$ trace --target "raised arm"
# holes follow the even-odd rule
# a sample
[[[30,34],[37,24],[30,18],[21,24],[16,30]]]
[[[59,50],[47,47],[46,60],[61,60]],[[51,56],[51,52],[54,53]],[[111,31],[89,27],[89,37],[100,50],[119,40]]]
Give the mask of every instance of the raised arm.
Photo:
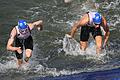
[[[42,30],[43,28],[43,21],[41,20],[37,20],[39,21],[36,21],[32,23],[28,23],[29,26],[31,30],[35,27],[39,28],[38,29],[38,30]]]

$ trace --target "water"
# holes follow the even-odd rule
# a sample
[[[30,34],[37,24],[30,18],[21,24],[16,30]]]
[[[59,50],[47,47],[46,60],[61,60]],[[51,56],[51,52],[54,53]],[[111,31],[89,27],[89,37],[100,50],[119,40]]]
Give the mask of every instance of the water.
[[[83,72],[91,72],[105,70],[109,70],[119,68],[120,64],[120,56],[119,52],[120,50],[119,46],[120,40],[119,42],[120,36],[119,38],[120,31],[119,26],[120,26],[119,22],[120,20],[119,16],[120,10],[120,1],[118,0],[86,0],[75,0],[70,3],[66,4],[61,0],[23,0],[25,1],[17,0],[1,0],[0,3],[0,16],[1,14],[0,21],[0,73],[0,79],[3,80],[20,80],[33,79],[37,79],[38,77],[53,76],[68,75],[75,74]],[[87,51],[82,54],[79,53],[79,30],[76,34],[75,40],[72,41],[66,49],[64,45],[65,44],[67,44],[66,40],[70,40],[65,37],[65,34],[69,32],[73,23],[83,15],[86,11],[91,11],[89,10],[96,11],[100,11],[107,19],[111,27],[110,26],[111,35],[109,40],[109,46],[103,53],[102,57],[97,58],[94,54],[95,54],[95,45],[92,46],[91,45],[95,43],[91,41],[90,45],[92,49],[88,46]],[[40,32],[34,29],[32,32],[33,37],[34,41],[34,48],[33,55],[30,61],[30,65],[23,65],[22,69],[17,69],[16,62],[15,54],[9,51],[6,51],[6,46],[10,31],[17,23],[18,19],[25,19],[29,22],[41,19],[44,21],[44,30]],[[99,7],[99,8],[95,9],[94,2],[96,2]],[[71,48],[67,48],[71,46],[73,46]],[[89,54],[87,55],[83,55],[85,54],[84,53]],[[77,44],[75,45],[72,44]]]

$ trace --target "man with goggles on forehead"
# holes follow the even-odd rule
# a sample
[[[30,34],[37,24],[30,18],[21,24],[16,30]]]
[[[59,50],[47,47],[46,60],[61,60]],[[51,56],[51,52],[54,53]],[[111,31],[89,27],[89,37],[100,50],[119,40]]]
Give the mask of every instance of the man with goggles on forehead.
[[[22,57],[23,59],[23,48],[25,48],[25,56],[26,56],[24,60],[27,62],[29,62],[29,58],[32,56],[33,44],[33,40],[31,34],[31,30],[35,27],[39,28],[38,29],[38,30],[42,30],[43,25],[43,21],[41,20],[36,21],[32,23],[28,23],[24,20],[19,20],[18,23],[18,25],[13,28],[10,34],[10,37],[7,44],[7,50],[14,51],[15,51],[16,56],[18,61],[18,66],[20,66],[23,62]],[[13,44],[15,40],[15,47]]]
[[[95,40],[96,44],[96,53],[99,54],[101,53],[102,48],[103,44],[105,48],[106,45],[110,34],[109,28],[107,24],[107,22],[105,18],[106,17],[103,17],[100,13],[96,12],[87,12],[81,19],[74,24],[72,28],[69,36],[70,38],[74,37],[75,33],[77,30],[77,29],[81,27],[80,42],[80,47],[82,50],[86,50],[89,37],[89,34],[90,32]],[[100,27],[103,27],[104,32],[105,30],[104,41],[101,40],[103,40],[102,37],[102,32]]]

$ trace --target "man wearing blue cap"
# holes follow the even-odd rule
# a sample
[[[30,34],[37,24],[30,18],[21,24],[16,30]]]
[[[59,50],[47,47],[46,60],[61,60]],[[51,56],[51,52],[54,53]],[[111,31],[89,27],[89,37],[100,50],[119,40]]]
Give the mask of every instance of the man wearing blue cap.
[[[80,47],[82,50],[86,50],[89,37],[89,34],[90,32],[95,40],[96,44],[96,53],[99,54],[101,53],[102,45],[102,43],[104,47],[106,46],[110,33],[109,28],[107,24],[107,23],[106,19],[99,13],[97,12],[87,12],[81,19],[74,24],[72,28],[69,36],[70,38],[74,37],[75,33],[77,30],[77,29],[81,27],[80,42]],[[105,32],[104,39],[104,41],[102,41],[102,35],[101,26],[102,26]]]
[[[18,23],[18,25],[13,28],[11,32],[10,37],[7,44],[7,50],[14,51],[15,51],[17,59],[18,59],[18,65],[20,66],[22,64],[23,60],[22,61],[23,55],[23,48],[25,48],[25,54],[26,56],[24,60],[27,62],[28,62],[30,57],[32,56],[33,44],[33,40],[31,34],[31,30],[35,27],[39,28],[38,29],[38,30],[42,30],[43,25],[43,21],[41,20],[36,21],[32,23],[28,23],[24,20],[19,20]],[[15,46],[13,46],[14,40],[15,42]]]

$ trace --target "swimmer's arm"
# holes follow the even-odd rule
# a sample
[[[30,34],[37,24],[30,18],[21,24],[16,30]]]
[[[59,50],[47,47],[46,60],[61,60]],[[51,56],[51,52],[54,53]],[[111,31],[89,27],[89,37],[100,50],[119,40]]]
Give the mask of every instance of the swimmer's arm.
[[[102,16],[102,26],[105,31],[105,32],[109,31],[109,26],[108,28],[107,22],[104,16]]]
[[[83,26],[87,24],[89,20],[88,19],[88,15],[86,13],[79,21],[75,22],[75,23],[72,28],[71,31],[70,36],[73,37],[74,37],[75,33],[79,27]]]
[[[38,30],[42,30],[43,28],[43,20],[39,20],[37,21],[36,21],[32,23],[28,23],[28,24],[30,28],[31,31],[34,27],[36,27],[38,28]]]
[[[106,46],[110,35],[110,31],[107,31],[106,33],[105,31],[104,40],[103,46],[105,47]]]
[[[103,44],[105,47],[107,43],[110,35],[109,26],[108,27],[107,22],[105,18],[105,17],[102,16],[102,26],[105,32],[104,39],[104,43]]]
[[[9,38],[7,44],[7,50],[14,51],[18,50],[18,47],[13,47],[13,45],[14,39],[16,35],[16,31],[14,27],[13,30],[12,30]]]

